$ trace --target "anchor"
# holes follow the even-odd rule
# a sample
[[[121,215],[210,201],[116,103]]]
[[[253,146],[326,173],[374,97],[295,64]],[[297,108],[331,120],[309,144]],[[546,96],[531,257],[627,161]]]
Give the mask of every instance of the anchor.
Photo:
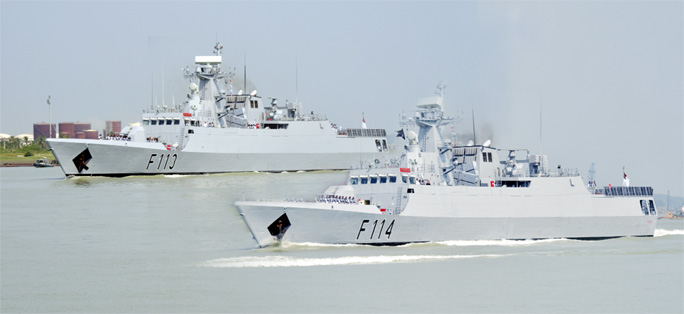
[[[280,241],[285,233],[291,225],[291,224],[288,217],[286,213],[285,213],[271,223],[268,227],[268,229],[271,235],[277,237],[278,241]]]
[[[73,157],[73,162],[77,169],[80,174],[84,169],[89,171],[89,167],[87,167],[87,163],[92,159],[92,155],[90,153],[88,148],[87,148],[79,154],[74,158]]]

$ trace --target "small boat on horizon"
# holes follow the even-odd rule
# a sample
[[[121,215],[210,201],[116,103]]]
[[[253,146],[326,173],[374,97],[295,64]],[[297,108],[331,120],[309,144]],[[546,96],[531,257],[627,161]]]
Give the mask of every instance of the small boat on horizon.
[[[43,157],[42,159],[38,159],[34,164],[33,162],[33,166],[37,168],[54,167],[54,165],[47,160],[47,157]]]

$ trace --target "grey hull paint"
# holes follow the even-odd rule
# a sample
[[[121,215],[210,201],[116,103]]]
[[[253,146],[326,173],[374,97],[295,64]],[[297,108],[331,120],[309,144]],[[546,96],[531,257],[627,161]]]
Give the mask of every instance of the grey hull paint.
[[[577,172],[570,169],[550,169],[546,155],[531,155],[527,149],[501,149],[492,147],[490,141],[477,145],[454,146],[451,141],[445,141],[440,128],[446,127],[451,119],[442,112],[442,96],[418,101],[416,113],[401,123],[400,138],[406,136],[405,152],[393,164],[352,170],[346,185],[329,187],[312,202],[236,202],[237,207],[259,246],[266,246],[277,240],[297,242],[373,244],[382,245],[402,243],[459,240],[541,239],[552,238],[597,239],[631,236],[653,236],[658,218],[651,187],[613,187],[597,188],[592,178],[587,186]],[[284,229],[267,228],[274,225],[279,226],[284,219],[287,223]],[[286,230],[278,233],[272,230]]]
[[[381,157],[381,153],[338,152],[334,153],[318,152],[286,152],[264,149],[264,152],[226,153],[192,152],[168,150],[160,144],[124,142],[113,142],[94,140],[66,140],[58,141],[52,140],[50,144],[52,151],[57,158],[66,176],[118,176],[172,174],[194,174],[259,171],[270,172],[294,171],[329,170],[347,170],[357,166],[362,161],[372,160]],[[87,149],[93,158],[87,163],[87,169],[78,170],[72,159]]]
[[[241,215],[252,232],[259,246],[264,247],[272,244],[277,240],[265,228],[281,215],[286,212],[292,225],[283,236],[282,241],[341,244],[345,243],[385,245],[420,242],[435,242],[457,240],[545,239],[552,238],[599,239],[632,236],[653,236],[657,219],[653,216],[646,216],[636,213],[617,216],[598,217],[594,216],[500,217],[424,217],[350,211],[350,207],[375,207],[363,205],[332,205],[328,204],[304,205],[283,202],[275,203],[237,202],[237,206]]]

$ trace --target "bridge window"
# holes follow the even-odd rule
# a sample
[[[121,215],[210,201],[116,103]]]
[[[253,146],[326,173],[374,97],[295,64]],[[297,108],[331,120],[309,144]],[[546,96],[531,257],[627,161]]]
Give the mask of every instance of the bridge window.
[[[642,211],[644,215],[649,215],[649,211],[648,207],[647,202],[646,200],[640,200],[640,203]]]
[[[179,125],[180,123],[180,119],[174,119],[174,125]]]
[[[493,162],[492,155],[492,153],[490,152],[482,152],[483,163],[484,162]]]
[[[151,125],[157,125],[157,120],[151,120]]]
[[[357,185],[359,182],[359,178],[357,177],[351,177],[350,179],[350,183],[353,185]]]
[[[652,200],[647,201],[649,202],[650,214],[652,215],[656,215],[656,210],[654,205],[654,201]]]
[[[166,125],[172,125],[172,123],[173,123],[171,119],[167,119],[166,121]]]
[[[415,193],[413,188],[408,188],[407,191],[407,193]]]
[[[387,183],[387,176],[380,176],[379,179],[381,184]]]
[[[368,178],[366,177],[361,177],[361,184],[368,184]]]
[[[263,128],[266,129],[287,129],[288,125],[287,123],[263,123]]]
[[[396,176],[392,175],[390,176],[389,177],[389,182],[392,183],[396,183],[397,179]]]
[[[375,176],[371,176],[370,179],[370,183],[372,184],[376,184],[378,180],[379,179]]]

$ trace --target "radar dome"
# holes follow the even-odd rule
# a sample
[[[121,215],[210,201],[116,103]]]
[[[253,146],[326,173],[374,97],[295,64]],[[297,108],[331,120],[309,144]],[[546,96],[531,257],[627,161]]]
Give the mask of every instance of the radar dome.
[[[409,131],[407,135],[407,138],[411,141],[415,141],[417,138],[417,134],[413,131]]]

